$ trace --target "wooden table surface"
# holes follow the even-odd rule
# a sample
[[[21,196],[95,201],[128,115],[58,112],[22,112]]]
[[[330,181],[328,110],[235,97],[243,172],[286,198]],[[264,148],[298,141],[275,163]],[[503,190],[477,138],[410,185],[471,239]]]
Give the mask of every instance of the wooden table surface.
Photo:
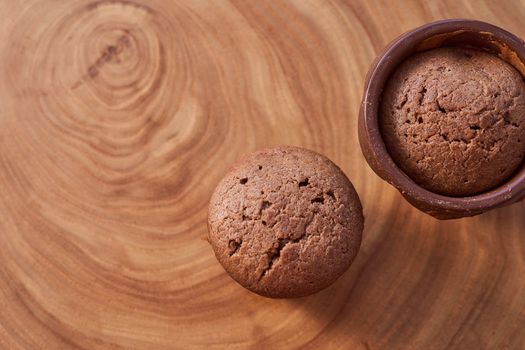
[[[356,122],[366,70],[377,53],[393,38],[407,30],[433,20],[455,17],[483,19],[525,38],[525,3],[521,1],[331,1],[77,0],[0,0],[0,349],[186,349],[195,348],[428,349],[525,349],[525,204],[519,204],[470,219],[440,222],[412,208],[393,188],[381,181],[368,167],[358,146]],[[324,153],[342,167],[360,194],[367,220],[361,252],[349,271],[332,286],[314,296],[293,300],[270,300],[244,290],[225,274],[205,240],[207,201],[220,178],[235,159],[256,149],[283,144],[299,145]]]

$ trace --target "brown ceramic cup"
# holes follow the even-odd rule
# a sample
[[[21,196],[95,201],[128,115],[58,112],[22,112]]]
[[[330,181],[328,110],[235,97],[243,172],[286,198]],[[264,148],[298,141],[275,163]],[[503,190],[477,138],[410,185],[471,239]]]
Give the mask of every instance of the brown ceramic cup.
[[[512,65],[525,77],[525,42],[514,35],[498,27],[479,21],[460,19],[449,19],[435,22],[421,26],[402,35],[389,44],[373,63],[366,77],[364,94],[361,106],[358,125],[359,141],[366,160],[374,171],[383,179],[398,189],[409,202],[419,209],[439,219],[450,219],[477,215],[494,208],[517,202],[525,197],[525,165],[522,165],[515,175],[497,187],[487,192],[477,195],[465,197],[452,197],[434,193],[418,185],[397,166],[389,154],[381,135],[378,112],[383,88],[391,75],[399,64],[414,53],[442,46],[459,46],[475,48],[491,52]]]

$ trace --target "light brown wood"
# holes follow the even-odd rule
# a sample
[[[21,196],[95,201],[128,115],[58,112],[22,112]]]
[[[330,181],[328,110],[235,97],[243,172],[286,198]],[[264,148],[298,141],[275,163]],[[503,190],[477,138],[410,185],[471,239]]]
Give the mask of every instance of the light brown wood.
[[[356,121],[366,70],[377,53],[395,36],[423,23],[446,17],[465,17],[489,21],[525,38],[525,4],[521,1],[310,1],[40,0],[0,0],[0,349],[132,349],[205,348],[455,349],[525,349],[525,203],[469,219],[441,223],[409,206],[395,190],[380,180],[366,164],[357,143]],[[295,300],[270,300],[245,291],[224,273],[206,241],[206,207],[213,188],[234,160],[255,149],[282,144],[300,145],[324,153],[342,167],[359,192],[365,208],[366,226],[361,252],[351,269],[330,288],[313,296]]]

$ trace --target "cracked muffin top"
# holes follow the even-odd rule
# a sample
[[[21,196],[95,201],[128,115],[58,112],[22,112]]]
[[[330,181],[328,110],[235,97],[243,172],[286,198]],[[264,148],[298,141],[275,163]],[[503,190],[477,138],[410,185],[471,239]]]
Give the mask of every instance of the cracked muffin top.
[[[451,196],[466,196],[478,194],[496,187],[515,173],[522,163],[525,153],[525,80],[516,69],[496,56],[480,51],[463,48],[444,47],[430,50],[413,56],[400,65],[389,80],[382,95],[380,107],[380,126],[386,146],[393,159],[402,170],[418,184],[433,192]]]
[[[208,216],[208,238],[219,261],[231,277],[247,289],[266,297],[285,298],[305,296],[316,292],[328,286],[347,270],[357,254],[360,246],[364,220],[360,200],[351,183],[342,171],[327,158],[312,151],[296,147],[279,147],[253,153],[236,164],[218,185],[210,201]]]

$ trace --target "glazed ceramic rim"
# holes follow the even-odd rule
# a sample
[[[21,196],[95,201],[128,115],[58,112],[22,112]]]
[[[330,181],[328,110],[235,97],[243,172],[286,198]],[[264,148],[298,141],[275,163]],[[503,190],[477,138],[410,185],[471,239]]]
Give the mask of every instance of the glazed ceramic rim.
[[[442,195],[427,190],[416,183],[399,168],[390,156],[383,141],[379,126],[378,108],[383,88],[393,71],[403,59],[413,53],[427,39],[443,34],[458,32],[470,32],[487,33],[499,43],[507,46],[512,52],[516,53],[521,62],[525,62],[525,42],[513,34],[493,25],[481,21],[461,19],[446,19],[427,24],[405,33],[393,41],[376,60],[368,73],[363,101],[361,107],[362,130],[368,138],[370,156],[375,157],[375,161],[380,163],[369,162],[370,166],[385,180],[393,185],[404,195],[416,202],[428,207],[427,212],[443,211],[480,213],[493,208],[514,202],[525,194],[525,162],[515,175],[499,186],[489,191],[477,195],[462,197],[454,197]]]

